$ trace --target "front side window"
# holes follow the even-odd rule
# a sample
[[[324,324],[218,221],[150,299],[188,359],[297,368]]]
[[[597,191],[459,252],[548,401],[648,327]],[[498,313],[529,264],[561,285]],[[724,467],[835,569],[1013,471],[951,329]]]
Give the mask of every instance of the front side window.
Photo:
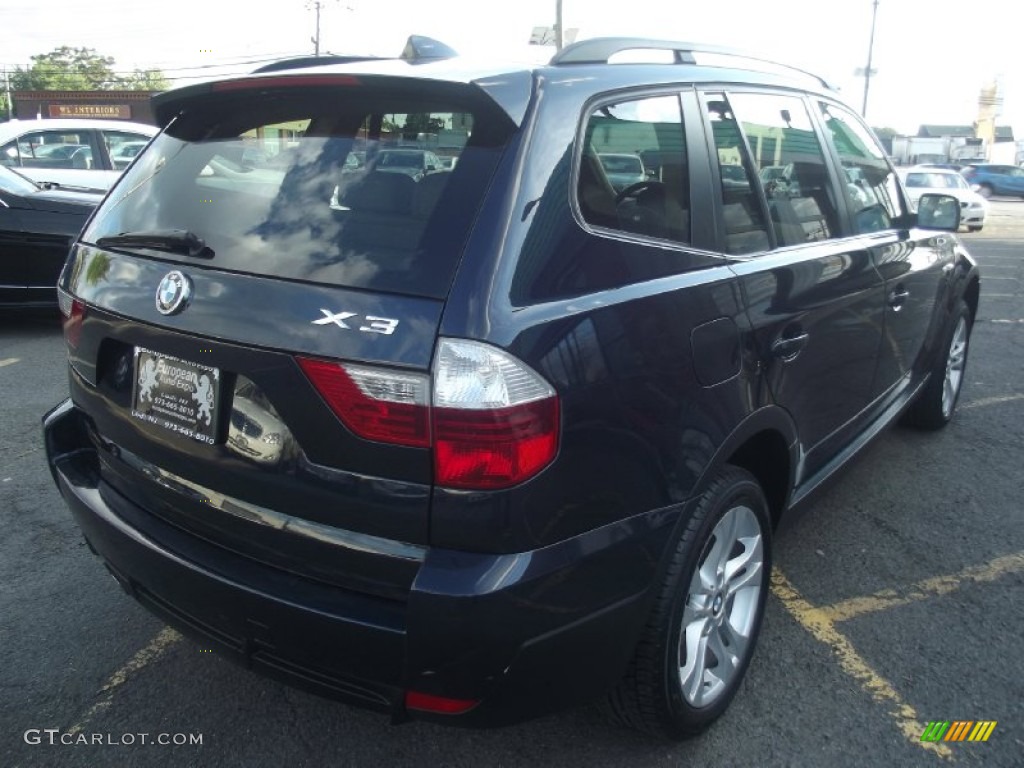
[[[851,213],[854,232],[859,234],[891,229],[894,221],[904,213],[900,199],[896,174],[872,135],[857,117],[844,108],[821,101],[820,109],[831,140],[840,158],[846,178],[843,187]]]
[[[690,223],[688,198],[689,184],[686,152],[678,97],[674,95],[638,98],[599,106],[590,113],[585,128],[577,186],[577,196],[580,212],[587,223],[601,228],[683,243],[689,242]]]
[[[730,102],[745,135],[765,198],[779,245],[788,246],[827,239],[835,236],[838,230],[838,211],[822,148],[802,99],[789,95],[740,93],[731,95]]]
[[[49,130],[47,131],[35,131],[24,135],[0,148],[0,163],[10,166],[72,169],[93,169],[93,155],[88,132],[72,130]]]

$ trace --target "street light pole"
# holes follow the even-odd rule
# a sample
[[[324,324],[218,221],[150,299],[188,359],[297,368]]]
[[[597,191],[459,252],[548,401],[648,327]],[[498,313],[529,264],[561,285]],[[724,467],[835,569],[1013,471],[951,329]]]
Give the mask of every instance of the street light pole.
[[[315,0],[316,26],[316,32],[313,40],[315,48],[314,55],[318,57],[319,56],[320,42],[320,20],[321,4],[320,0]]]
[[[866,118],[866,114],[870,81],[872,74],[873,49],[875,33],[877,13],[879,0],[873,0],[872,19],[867,61],[867,65],[864,72],[864,89],[862,109],[862,116]]]
[[[563,25],[562,4],[562,0],[556,0],[556,16],[554,34],[556,51],[561,51],[563,44]]]

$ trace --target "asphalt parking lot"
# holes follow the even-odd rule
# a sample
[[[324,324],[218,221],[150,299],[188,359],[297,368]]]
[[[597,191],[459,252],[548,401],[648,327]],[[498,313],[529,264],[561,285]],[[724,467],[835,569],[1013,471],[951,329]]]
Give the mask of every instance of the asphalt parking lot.
[[[776,569],[761,641],[743,688],[729,712],[703,737],[680,745],[656,741],[608,725],[594,709],[584,708],[496,732],[466,732],[417,723],[391,727],[385,718],[301,693],[250,675],[164,627],[121,592],[86,547],[53,485],[43,456],[39,419],[67,391],[63,344],[55,315],[2,316],[0,329],[0,599],[0,765],[5,766],[441,766],[883,766],[952,765],[1021,766],[1024,761],[1024,469],[1024,201],[995,201],[984,232],[963,237],[983,268],[982,296],[960,409],[949,429],[933,435],[897,428],[885,433],[776,543]],[[987,741],[921,741],[931,721],[996,722]]]

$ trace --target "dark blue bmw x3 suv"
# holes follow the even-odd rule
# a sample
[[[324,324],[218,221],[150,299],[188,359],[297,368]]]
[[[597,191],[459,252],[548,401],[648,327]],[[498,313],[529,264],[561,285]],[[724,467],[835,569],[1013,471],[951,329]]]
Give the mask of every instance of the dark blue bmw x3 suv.
[[[598,39],[567,46],[545,67],[471,65],[414,39],[402,59],[299,63],[163,93],[154,102],[163,129],[121,178],[77,241],[59,282],[72,395],[44,418],[47,452],[56,482],[91,546],[130,595],[178,629],[267,675],[388,713],[474,726],[499,725],[599,697],[623,723],[677,738],[699,733],[727,708],[751,659],[768,594],[773,531],[825,481],[897,417],[930,429],[950,422],[959,395],[979,292],[978,269],[955,235],[960,211],[953,197],[925,195],[914,213],[885,155],[864,123],[817,77],[719,49],[638,39]],[[432,152],[440,161],[418,179],[376,167],[379,156],[400,147]],[[600,161],[602,154],[642,157],[643,179],[616,188]],[[638,63],[631,52],[661,50],[665,63]]]

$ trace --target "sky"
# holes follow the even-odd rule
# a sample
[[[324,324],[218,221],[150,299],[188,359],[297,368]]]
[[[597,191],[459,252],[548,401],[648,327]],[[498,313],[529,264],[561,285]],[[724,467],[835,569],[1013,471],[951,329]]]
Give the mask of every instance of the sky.
[[[115,59],[117,72],[158,67],[177,85],[225,73],[248,72],[260,63],[285,56],[312,53],[315,24],[314,0],[162,0],[0,0],[0,68],[28,67],[31,57],[64,45],[90,48]],[[878,0],[867,116],[869,124],[913,135],[922,123],[969,125],[976,119],[980,89],[999,78],[1004,106],[996,125],[1009,125],[1024,140],[1024,67],[1020,63],[1020,30],[1014,4],[1001,0]],[[864,78],[854,71],[867,65],[873,0],[675,0],[563,0],[564,27],[577,29],[579,38],[613,35],[633,35],[709,43],[745,49],[819,73],[840,89],[843,98],[859,111],[863,105]],[[464,55],[545,59],[554,51],[526,45],[534,27],[554,24],[555,0],[321,0],[320,52],[398,56],[409,33],[439,38]]]

